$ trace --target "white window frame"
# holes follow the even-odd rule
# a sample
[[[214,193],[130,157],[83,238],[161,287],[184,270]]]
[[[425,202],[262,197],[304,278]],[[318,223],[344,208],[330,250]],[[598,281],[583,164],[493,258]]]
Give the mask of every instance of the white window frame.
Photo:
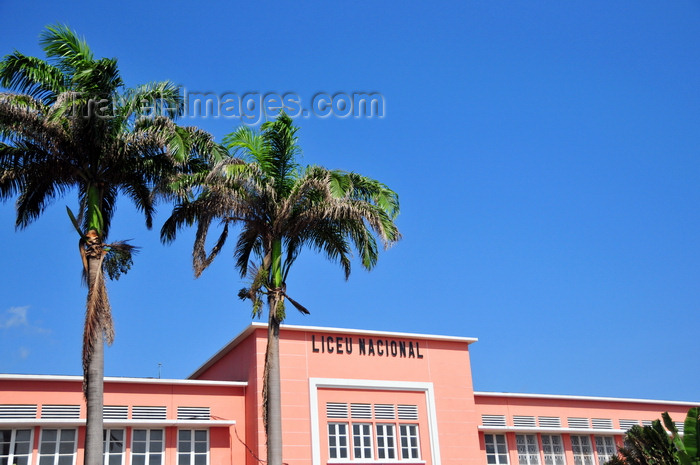
[[[540,450],[538,440],[536,434],[516,434],[516,453],[517,451],[519,465],[540,465]]]
[[[617,454],[617,447],[613,436],[601,436],[598,435],[594,436],[599,465],[604,465],[604,463]],[[605,443],[609,441],[609,444]]]
[[[557,434],[541,434],[542,448],[544,463],[544,465],[566,465],[566,456],[564,448],[562,436]],[[560,450],[560,452],[554,451],[557,446]]]
[[[112,429],[103,429],[103,465],[110,465],[110,458],[113,456],[121,456],[120,464],[123,465],[126,447],[126,433],[125,429],[121,428],[116,428]],[[122,434],[122,446],[120,452],[110,452],[110,445],[114,442],[111,438],[111,433],[114,431],[120,431]]]
[[[329,460],[349,460],[349,423],[345,422],[328,422],[328,438]],[[335,445],[331,445],[331,438],[335,438]],[[344,439],[345,444],[341,446],[341,439]],[[344,432],[340,432],[340,427],[344,427]],[[335,452],[335,457],[333,457],[333,452]]]
[[[377,456],[378,460],[396,460],[397,456],[396,447],[397,447],[396,438],[396,427],[395,423],[376,422],[375,425],[377,448]]]
[[[590,435],[572,435],[570,437],[574,459],[574,465],[594,465],[595,461]],[[587,453],[584,448],[589,448]]]
[[[352,440],[353,460],[372,460],[374,455],[373,432],[372,423],[362,422],[352,423]],[[361,431],[356,432],[356,427]],[[368,449],[370,453],[366,453]]]
[[[509,454],[507,438],[505,434],[498,434],[486,433],[484,436],[485,448],[487,460],[487,464],[492,465],[509,465]],[[501,456],[505,456],[505,461],[501,461]],[[489,445],[492,449],[492,452],[489,452]],[[493,461],[488,460],[492,456]],[[502,442],[498,441],[502,438]]]
[[[76,458],[77,436],[77,429],[73,428],[67,428],[63,429],[59,428],[42,428],[40,434],[39,448],[37,454],[37,463],[41,464],[43,458],[53,458],[51,465],[58,465],[60,457],[71,456],[72,458],[71,464],[75,465]],[[69,432],[73,432],[73,437],[72,441],[73,449],[71,453],[60,453],[60,445],[62,441],[62,435]],[[45,433],[48,431],[56,431],[56,439],[53,443],[53,453],[41,453],[42,447],[45,443]]]
[[[9,428],[0,428],[1,431],[10,431],[10,445],[8,454],[4,455],[0,453],[0,458],[7,458],[7,463],[11,465],[16,463],[15,458],[19,457],[23,457],[27,459],[27,465],[32,465],[33,445],[33,428],[19,428],[15,429]],[[27,453],[16,453],[17,443],[16,435],[21,431],[29,431],[29,447]],[[23,444],[26,441],[22,441]]]
[[[154,456],[159,455],[161,459],[160,461],[160,465],[165,465],[166,433],[164,429],[159,429],[133,428],[131,434],[130,463],[133,465],[134,461],[134,456],[144,456],[144,465],[151,465],[151,457]],[[134,448],[135,436],[137,431],[146,431],[146,438],[145,443],[146,445],[145,452],[134,452]],[[152,433],[156,431],[161,432],[161,451],[157,452],[151,451]]]
[[[209,465],[210,455],[209,453],[210,449],[210,438],[208,429],[179,429],[177,436],[177,459],[176,464],[180,465],[180,457],[188,457],[188,465],[195,465],[196,461],[196,456],[205,456],[205,464]],[[195,446],[196,442],[195,437],[197,432],[204,432],[206,435],[206,452],[195,452]],[[181,438],[181,433],[186,431],[190,433],[190,438],[189,442],[190,448],[190,452],[184,452],[180,450]]]
[[[420,452],[420,448],[419,425],[415,423],[399,423],[399,447],[401,451],[401,460],[420,460],[421,456]],[[404,450],[408,452],[408,455],[404,454]],[[406,446],[404,446],[404,438],[406,441]],[[404,434],[404,429],[406,430],[406,434]]]

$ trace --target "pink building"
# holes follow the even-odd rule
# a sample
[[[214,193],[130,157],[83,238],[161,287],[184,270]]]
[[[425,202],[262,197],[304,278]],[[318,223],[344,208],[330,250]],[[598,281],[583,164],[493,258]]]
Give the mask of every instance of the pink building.
[[[600,465],[614,453],[625,431],[635,424],[646,424],[667,410],[681,424],[689,407],[699,404],[645,400],[479,392],[473,392],[469,354],[472,338],[311,327],[283,326],[280,335],[284,461],[290,465],[414,464],[437,465]],[[265,458],[265,439],[261,416],[262,377],[266,344],[266,325],[253,323],[186,380],[107,378],[105,382],[105,465],[252,465]],[[80,376],[0,375],[0,465],[75,465],[83,461],[85,413]]]

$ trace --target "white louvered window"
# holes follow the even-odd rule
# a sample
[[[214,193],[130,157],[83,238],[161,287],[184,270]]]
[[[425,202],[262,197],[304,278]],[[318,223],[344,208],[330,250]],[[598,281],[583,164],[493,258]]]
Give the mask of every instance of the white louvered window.
[[[561,428],[561,419],[558,417],[539,416],[538,421],[539,427],[546,428]]]
[[[177,407],[177,420],[208,420],[211,418],[210,407]]]
[[[103,432],[103,444],[104,448],[103,453],[103,465],[122,465],[124,462],[124,451],[125,431],[122,429],[105,429]]]
[[[166,406],[132,406],[132,419],[162,420],[166,419]]]
[[[351,418],[356,419],[372,419],[372,413],[371,404],[357,403],[353,403],[351,406]]]
[[[397,407],[399,420],[418,420],[418,409],[416,405],[398,405]]]
[[[329,459],[349,459],[348,448],[348,423],[328,423]]]
[[[516,434],[516,449],[517,449],[519,465],[540,465],[539,454],[539,447],[536,434]]]
[[[637,420],[621,419],[619,421],[620,429],[627,431],[631,428],[636,425],[639,425],[639,421]]]
[[[155,429],[151,430],[145,429],[134,429],[132,432],[131,459],[131,465],[162,465],[164,462],[163,458],[164,452],[164,431],[160,429]]]
[[[505,434],[484,434],[487,462],[490,465],[508,465],[508,452]]]
[[[39,465],[73,465],[75,461],[76,441],[76,429],[42,429],[40,437],[39,454]]]
[[[372,459],[373,455],[372,432],[372,423],[352,423],[353,439],[353,457],[355,460],[362,459]]]
[[[32,451],[33,446],[32,441],[32,429],[0,429],[0,465],[29,465],[31,461]]]
[[[612,419],[604,419],[594,418],[591,420],[593,429],[613,429],[613,424]]]
[[[593,465],[594,461],[593,452],[589,436],[577,435],[571,435],[570,437],[572,445],[572,450],[574,457],[574,461],[575,465]]]
[[[598,457],[598,461],[599,465],[603,465],[615,455],[617,451],[614,439],[612,436],[595,436],[596,450]]]
[[[209,434],[208,430],[178,430],[178,450],[177,448],[178,459],[177,465],[208,465],[209,461]]]
[[[327,402],[326,405],[326,412],[327,418],[348,418],[348,403]]]
[[[513,416],[513,425],[516,427],[536,427],[536,422],[534,416]]]
[[[41,419],[78,419],[80,416],[80,405],[43,405],[41,408]]]
[[[569,428],[571,428],[586,429],[590,427],[588,418],[573,417],[569,417],[567,420]]]
[[[396,454],[395,425],[391,423],[387,424],[379,423],[376,425],[377,447],[377,455],[378,459],[396,459]]]
[[[32,419],[36,418],[37,410],[37,405],[19,404],[12,405],[0,405],[0,419]]]
[[[103,419],[117,420],[128,419],[128,406],[121,406],[105,405],[103,408]]]
[[[399,424],[400,437],[401,457],[403,459],[420,459],[420,452],[418,432],[418,425],[414,424]]]
[[[395,405],[391,404],[374,404],[374,415],[375,419],[382,420],[392,420],[396,418],[395,409]]]
[[[565,465],[566,462],[562,439],[561,435],[552,435],[542,434],[541,437],[544,461],[544,465]]]
[[[506,419],[505,415],[482,415],[482,426],[501,427],[506,427]]]

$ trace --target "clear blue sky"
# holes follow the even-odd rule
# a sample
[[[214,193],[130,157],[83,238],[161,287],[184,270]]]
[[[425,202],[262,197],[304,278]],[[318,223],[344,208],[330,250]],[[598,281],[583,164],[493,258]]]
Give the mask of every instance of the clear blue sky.
[[[700,3],[696,1],[458,1],[429,6],[422,2],[176,2],[123,0],[119,2],[31,2],[0,2],[0,55],[17,50],[42,57],[37,38],[45,24],[66,23],[86,37],[97,56],[117,57],[127,86],[168,78],[192,90],[218,92],[295,92],[308,101],[316,92],[381,92],[387,104],[384,119],[298,118],[305,163],[356,171],[385,182],[400,194],[402,209],[398,222],[405,239],[381,256],[378,267],[368,274],[357,265],[348,283],[339,268],[308,252],[295,266],[288,283],[289,294],[313,311],[309,317],[290,312],[286,323],[479,337],[472,347],[474,386],[478,390],[699,400],[698,329],[700,325],[700,150]],[[119,204],[110,239],[130,239],[143,248],[131,273],[109,286],[118,335],[106,355],[107,376],[157,376],[160,362],[163,377],[185,377],[251,322],[249,304],[235,298],[242,282],[233,270],[230,246],[198,281],[191,271],[192,231],[182,233],[175,245],[161,246],[157,232],[170,207],[162,205],[153,232],[145,229],[142,219],[127,202]],[[75,195],[68,195],[26,230],[15,232],[12,201],[0,206],[2,257],[0,272],[0,373],[79,374],[85,288],[81,287],[77,238],[65,214],[65,205],[76,207]],[[241,122],[232,118],[192,118],[181,121],[208,130],[219,140]]]

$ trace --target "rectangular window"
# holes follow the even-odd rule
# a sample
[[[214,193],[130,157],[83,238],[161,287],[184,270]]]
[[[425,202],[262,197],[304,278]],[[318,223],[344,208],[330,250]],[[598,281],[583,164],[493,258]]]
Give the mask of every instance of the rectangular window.
[[[487,462],[490,465],[508,465],[508,453],[506,439],[505,435],[501,434],[484,434],[486,450]]]
[[[401,448],[401,459],[420,459],[418,429],[418,425],[414,424],[399,424]]]
[[[348,423],[328,423],[329,459],[348,459]]]
[[[0,465],[29,465],[32,453],[32,429],[4,429],[0,431]]]
[[[372,459],[373,451],[371,425],[370,423],[352,423],[353,433],[353,459]]]
[[[594,460],[590,437],[581,435],[570,435],[575,464],[576,465],[593,465]]]
[[[550,435],[542,434],[541,436],[544,459],[544,465],[565,465],[566,462],[562,439],[561,435]]]
[[[388,424],[378,423],[376,425],[377,447],[377,455],[378,459],[395,459],[396,455],[395,448],[396,448],[395,433],[395,424]]]
[[[132,432],[131,461],[131,465],[162,465],[164,462],[163,458],[164,452],[164,430],[157,430],[135,429]]]
[[[103,444],[104,448],[103,455],[103,465],[122,465],[124,456],[124,443],[125,433],[123,429],[107,429],[103,431]]]
[[[539,448],[537,438],[537,436],[532,434],[516,434],[516,445],[518,456],[519,465],[539,465],[540,462],[539,457]]]
[[[599,465],[602,465],[609,460],[615,455],[617,451],[613,436],[595,436],[596,448],[598,457],[598,461]]]
[[[177,465],[208,465],[209,445],[208,430],[178,430],[178,460]]]
[[[75,429],[42,429],[41,433],[39,449],[39,465],[73,465],[75,460],[76,438],[77,434]]]

